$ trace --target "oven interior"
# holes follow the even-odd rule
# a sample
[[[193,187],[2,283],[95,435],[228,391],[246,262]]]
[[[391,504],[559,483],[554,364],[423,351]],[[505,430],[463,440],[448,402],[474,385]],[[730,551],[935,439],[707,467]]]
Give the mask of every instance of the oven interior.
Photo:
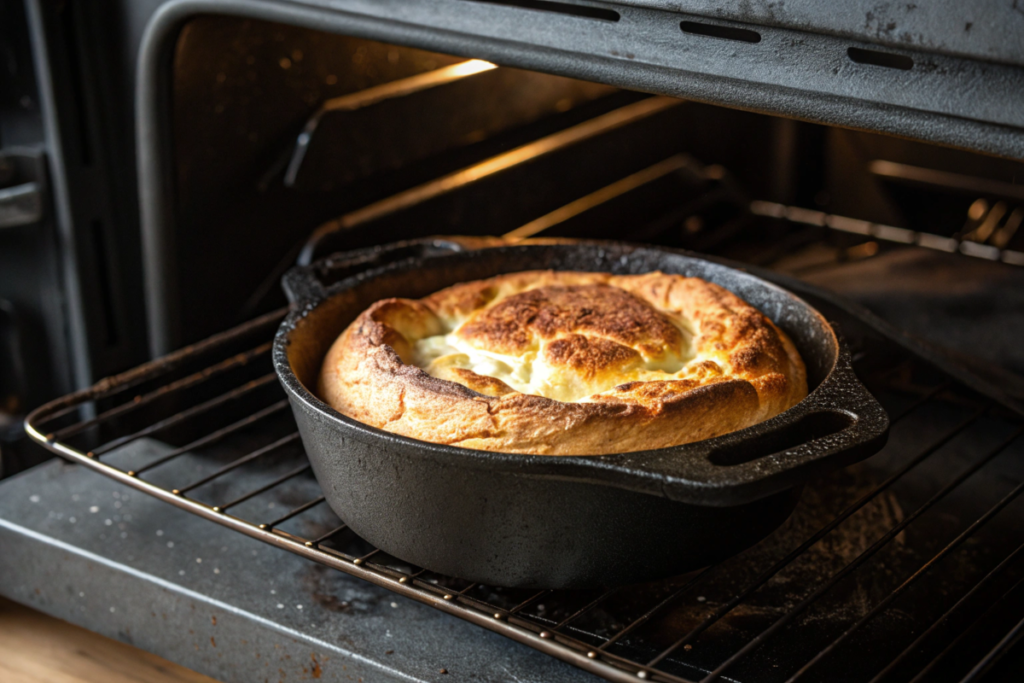
[[[1024,359],[1011,343],[972,344],[967,318],[971,296],[984,300],[995,325],[1020,327],[1013,268],[988,262],[1024,265],[1024,230],[1023,163],[907,140],[669,98],[403,47],[249,19],[203,16],[183,27],[174,58],[172,105],[176,312],[174,346],[195,341],[285,303],[278,282],[286,268],[336,251],[432,235],[502,235],[627,240],[690,249],[770,268],[834,288],[927,337],[935,314],[949,318],[938,341],[1004,366],[1024,368]],[[923,233],[927,247],[907,250],[908,233],[825,220],[815,212]],[[791,221],[771,203],[809,210]],[[913,296],[928,297],[929,312],[915,315]],[[963,279],[961,288],[942,283]]]
[[[286,548],[391,588],[397,580],[420,601],[448,601],[462,618],[493,617],[496,629],[613,680],[919,680],[1005,675],[1019,665],[1024,572],[1021,422],[1024,243],[1024,163],[962,150],[677,99],[405,47],[252,19],[204,15],[184,25],[172,59],[173,250],[163,255],[170,300],[167,347],[199,346],[38,418],[56,441],[174,499],[196,501],[212,522],[227,512]],[[269,342],[286,303],[278,282],[287,269],[340,251],[436,235],[474,237],[615,239],[693,250],[790,277],[797,292],[838,323],[854,351],[855,368],[893,417],[891,440],[879,456],[809,484],[796,514],[770,538],[720,565],[675,579],[607,591],[523,593],[441,577],[385,556],[352,535],[322,502],[268,361]]]

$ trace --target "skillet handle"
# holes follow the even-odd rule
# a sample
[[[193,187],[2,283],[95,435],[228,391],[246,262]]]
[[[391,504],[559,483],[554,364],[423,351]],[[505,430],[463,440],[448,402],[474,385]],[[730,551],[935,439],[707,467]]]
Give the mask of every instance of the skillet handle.
[[[709,441],[704,455],[703,502],[710,505],[723,506],[742,504],[801,485],[811,478],[867,458],[883,447],[888,437],[889,421],[887,413],[854,373],[849,351],[840,338],[838,359],[832,373],[802,402],[788,411],[754,427],[741,438],[731,435]]]
[[[464,251],[465,247],[454,241],[428,238],[372,247],[334,254],[311,264],[298,266],[291,269],[282,277],[282,287],[292,308],[298,308],[309,302],[317,301],[325,297],[328,285],[367,270],[405,259],[427,257],[440,254]]]

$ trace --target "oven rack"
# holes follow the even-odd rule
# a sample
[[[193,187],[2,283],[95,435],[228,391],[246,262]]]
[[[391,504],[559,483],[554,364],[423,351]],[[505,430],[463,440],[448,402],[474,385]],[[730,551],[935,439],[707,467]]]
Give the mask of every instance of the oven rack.
[[[891,226],[799,207],[764,201],[753,201],[749,208],[753,215],[786,220],[794,223],[833,230],[863,237],[906,246],[916,246],[940,252],[963,255],[1016,266],[1024,266],[1024,253],[985,242],[1000,235],[997,230],[987,234],[985,240],[943,236]],[[1020,224],[1020,217],[1024,216],[1024,209],[1019,209],[1011,216],[1016,221],[1006,226],[1012,228],[1011,235],[1015,233]]]
[[[697,594],[729,561],[692,573],[652,592],[646,587],[614,588],[581,598],[581,594],[551,591],[501,592],[406,565],[359,540],[340,522],[308,536],[280,528],[326,507],[322,495],[312,495],[283,514],[251,519],[234,511],[299,479],[313,483],[286,401],[269,364],[270,339],[286,311],[279,310],[36,409],[25,422],[29,434],[53,452],[133,488],[220,525],[359,578],[501,634],[612,681],[650,680],[680,683],[726,679],[740,663],[787,628],[801,627],[800,617],[825,599],[838,585],[915,527],[915,522],[1015,444],[1024,432],[1024,421],[1003,406],[906,354],[891,363],[862,348],[854,356],[869,386],[889,406],[894,429],[927,406],[955,405],[962,417],[919,439],[903,454],[892,473],[778,559],[758,568],[757,574],[689,626],[662,635],[654,648],[643,632],[680,604],[701,608],[704,598]],[[983,422],[998,420],[1003,437],[973,450],[968,467],[944,475],[941,487],[914,509],[909,510],[866,549],[781,612],[781,616],[714,666],[687,665],[687,655],[703,634],[708,632],[814,546],[883,494],[902,483],[947,446]],[[967,668],[962,681],[976,680],[993,667],[1024,633],[1024,620],[1012,619],[1009,629],[1000,608],[1024,581],[1016,575],[1024,550],[1024,534],[1015,549],[988,563],[988,569],[956,595],[929,596],[942,602],[943,613],[922,628],[906,634],[896,654],[878,662],[877,681],[916,661],[915,680],[922,680],[956,663]],[[868,609],[858,614],[810,657],[797,662],[789,680],[812,680],[836,653],[856,642],[858,635],[936,567],[968,542],[1024,491],[1023,476],[1002,496],[987,502],[984,510]],[[290,423],[283,433],[243,442],[245,452],[194,477],[171,485],[153,480],[153,473],[185,456],[237,440],[239,435],[273,418]],[[217,426],[189,435],[144,465],[129,470],[110,461],[115,453],[145,438],[165,435],[220,415]],[[227,499],[210,500],[194,493],[291,449],[296,457],[275,467],[272,479]],[[584,618],[627,594],[644,604],[627,619],[606,629],[581,626]],[[557,620],[541,613],[540,604],[571,604]],[[258,407],[247,412],[227,410],[262,394]],[[927,645],[939,650],[920,662],[920,647]],[[966,664],[961,646],[975,644]],[[333,547],[347,535],[348,546]],[[981,596],[987,600],[980,610],[975,603]]]

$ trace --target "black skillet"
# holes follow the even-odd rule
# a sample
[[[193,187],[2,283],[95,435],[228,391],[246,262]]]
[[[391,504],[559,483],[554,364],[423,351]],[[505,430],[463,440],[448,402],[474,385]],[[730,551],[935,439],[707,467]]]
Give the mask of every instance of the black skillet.
[[[501,247],[468,252],[452,241],[428,240],[339,254],[287,273],[283,284],[294,306],[275,338],[274,364],[291,403],[308,457],[329,504],[356,534],[395,557],[433,571],[491,585],[542,588],[581,588],[638,582],[686,572],[737,553],[776,529],[796,507],[805,480],[873,455],[887,440],[887,414],[855,376],[845,344],[817,311],[791,293],[741,270],[680,252],[616,243],[590,243]],[[344,417],[312,393],[323,357],[334,340],[363,309],[387,296],[419,298],[449,285],[505,273],[539,269],[644,273],[657,270],[701,277],[727,288],[761,310],[792,338],[807,365],[810,395],[797,406],[761,424],[717,438],[670,448],[601,456],[543,457],[461,449],[394,435]]]

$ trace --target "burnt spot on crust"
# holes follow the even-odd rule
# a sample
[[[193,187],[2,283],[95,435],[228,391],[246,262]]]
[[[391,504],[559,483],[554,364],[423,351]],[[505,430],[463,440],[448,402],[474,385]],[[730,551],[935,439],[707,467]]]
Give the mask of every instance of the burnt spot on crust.
[[[643,403],[671,400],[700,386],[700,382],[688,379],[671,380],[638,382],[630,383],[629,388],[623,392],[631,398]]]
[[[682,333],[667,317],[639,298],[619,288],[605,284],[546,286],[511,295],[473,317],[459,329],[458,335],[480,347],[503,353],[521,353],[530,348],[536,338],[548,340],[571,334],[601,337],[654,357],[662,356],[668,348],[678,351],[683,343]]]
[[[571,368],[584,378],[591,379],[598,371],[623,367],[632,362],[640,361],[641,357],[637,351],[612,341],[598,337],[588,337],[578,334],[571,334],[552,341],[546,345],[544,351],[545,359],[552,365],[559,365]]]
[[[647,382],[629,382],[616,386],[611,392],[592,396],[592,400],[607,401],[617,401],[624,400],[638,403],[648,409],[653,408],[657,409],[660,403],[674,400],[697,388],[701,384],[696,380],[684,379],[676,380],[658,380]]]
[[[464,385],[470,389],[486,396],[497,397],[512,393],[515,391],[504,382],[496,378],[479,374],[467,369],[459,368],[452,368],[448,371],[453,375],[452,379]]]
[[[594,396],[591,400],[603,404],[627,403],[642,409],[645,415],[651,419],[670,413],[691,412],[695,418],[700,414],[710,414],[729,405],[740,406],[743,410],[754,411],[758,410],[759,398],[756,389],[749,381],[728,378],[706,382],[689,379],[640,382],[632,382],[616,387],[615,393]]]

